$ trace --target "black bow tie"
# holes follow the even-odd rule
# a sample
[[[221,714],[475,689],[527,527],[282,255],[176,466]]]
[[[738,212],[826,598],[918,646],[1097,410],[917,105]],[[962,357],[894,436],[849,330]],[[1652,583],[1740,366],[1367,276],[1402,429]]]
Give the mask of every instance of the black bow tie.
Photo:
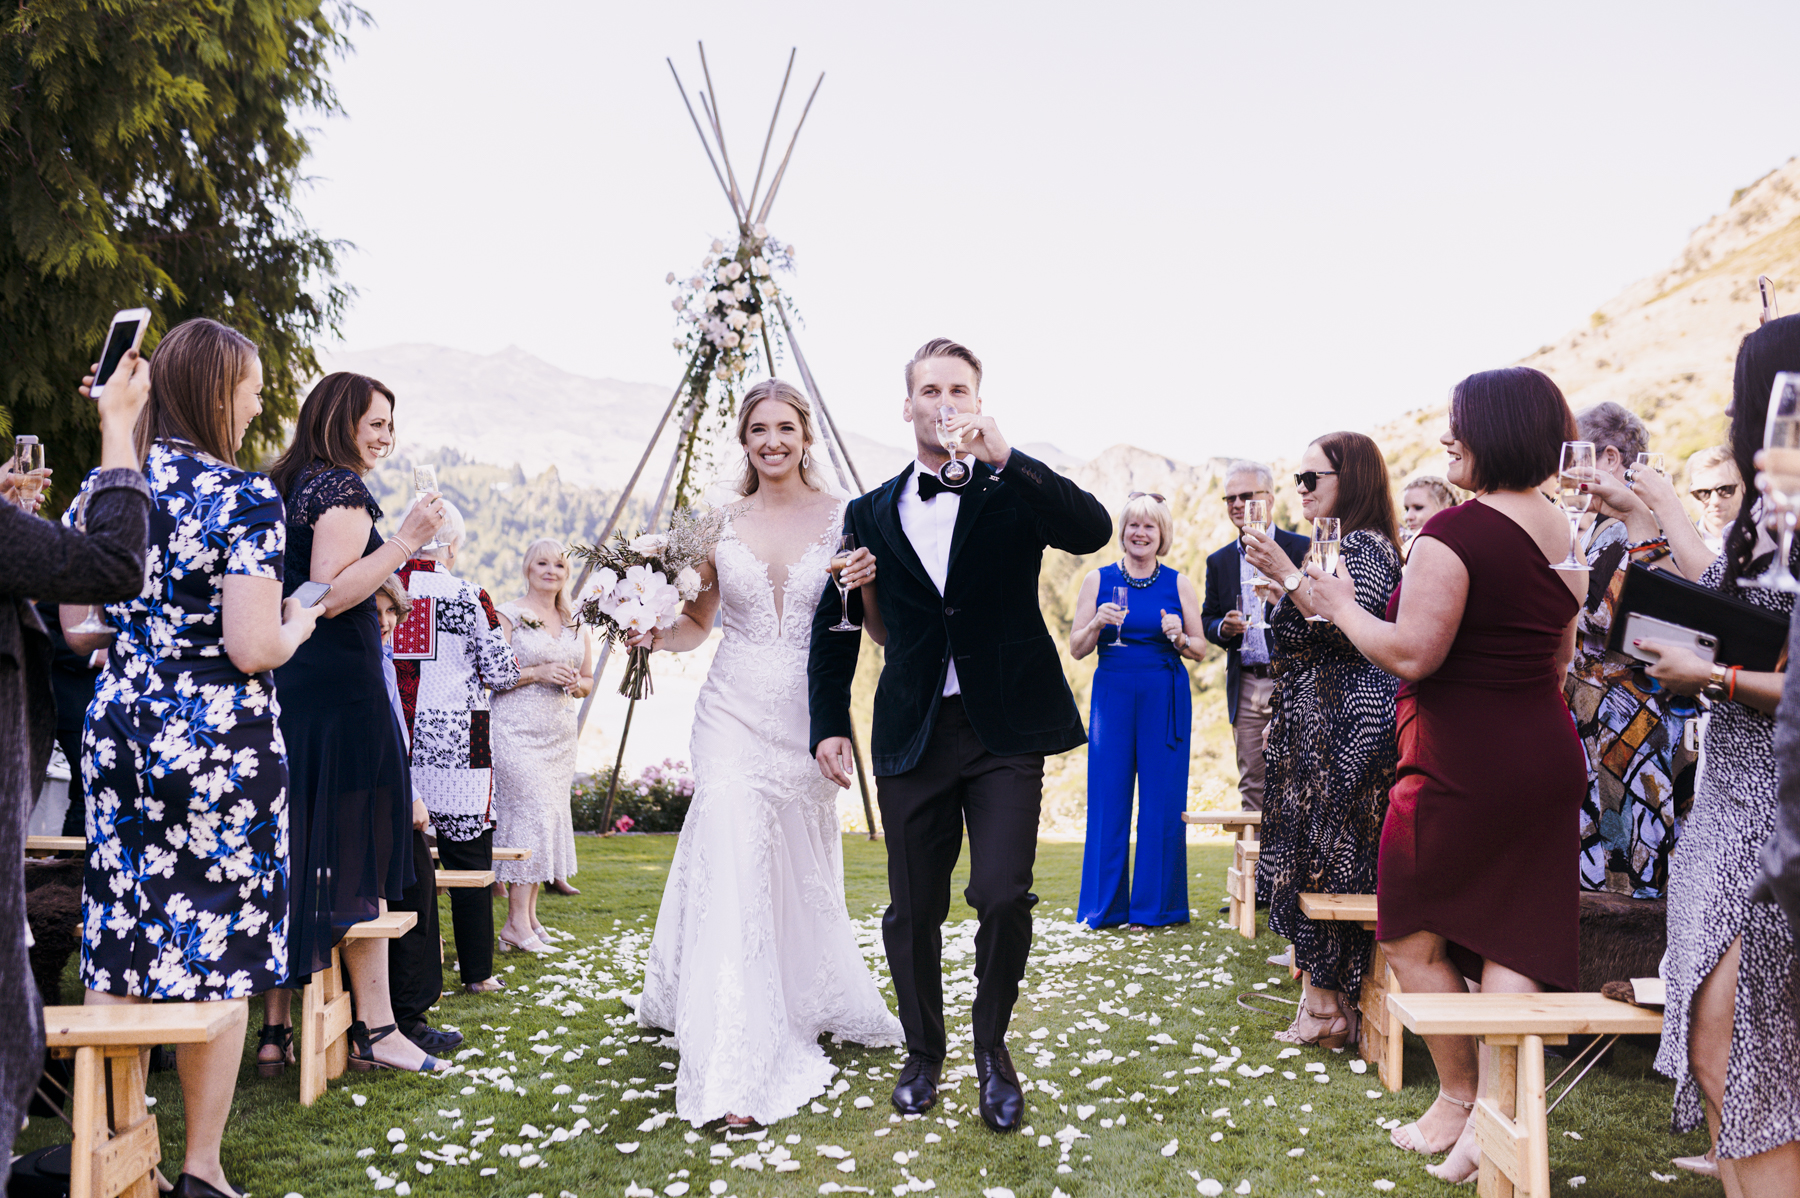
[[[929,501],[940,493],[957,493],[960,489],[950,487],[943,483],[934,473],[923,471],[918,471],[917,476],[919,498],[923,501]]]

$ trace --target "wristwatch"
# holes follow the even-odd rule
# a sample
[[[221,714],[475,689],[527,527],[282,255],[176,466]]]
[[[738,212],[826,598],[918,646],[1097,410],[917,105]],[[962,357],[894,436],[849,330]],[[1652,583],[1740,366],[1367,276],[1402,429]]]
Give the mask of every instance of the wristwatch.
[[[1303,575],[1298,572],[1294,572],[1281,581],[1283,588],[1290,594],[1297,591],[1303,580]]]
[[[1711,675],[1709,680],[1703,687],[1701,693],[1710,699],[1717,701],[1724,700],[1727,694],[1727,684],[1728,666],[1714,662],[1711,667]]]

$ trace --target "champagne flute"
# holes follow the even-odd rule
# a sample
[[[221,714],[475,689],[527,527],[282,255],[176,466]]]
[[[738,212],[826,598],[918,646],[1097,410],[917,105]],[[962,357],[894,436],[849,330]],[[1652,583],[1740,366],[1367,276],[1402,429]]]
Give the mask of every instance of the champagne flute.
[[[842,605],[840,619],[837,624],[831,626],[829,630],[856,632],[861,631],[861,626],[850,622],[848,616],[848,594],[850,587],[845,583],[843,575],[851,556],[857,548],[855,536],[844,533],[830,562],[830,569],[839,592]]]
[[[63,630],[67,633],[88,634],[105,634],[114,631],[101,617],[102,607],[90,605],[86,609],[84,617],[76,626]],[[76,529],[86,533],[86,512],[92,493],[84,490],[76,501],[73,517],[73,522]]]
[[[1245,511],[1244,530],[1256,532],[1265,536],[1269,536],[1272,523],[1272,513],[1270,500],[1252,499],[1245,502]],[[1261,582],[1271,581],[1252,563],[1254,574],[1254,581]]]
[[[1254,579],[1241,579],[1240,584],[1240,608],[1248,618],[1247,628],[1265,631],[1271,627],[1266,620],[1264,614],[1264,603],[1256,588],[1258,584]]]
[[[416,495],[415,503],[427,501],[432,495],[440,493],[437,473],[435,465],[414,465],[413,472],[413,479]],[[425,552],[442,548],[446,545],[434,535],[430,541],[420,547],[419,552]]]
[[[1552,564],[1552,568],[1560,570],[1589,570],[1589,564],[1577,554],[1580,518],[1589,508],[1592,497],[1590,486],[1596,467],[1595,443],[1582,441],[1567,441],[1562,444],[1558,478],[1558,502],[1570,521],[1570,547],[1566,560]]]
[[[1740,586],[1800,593],[1800,581],[1793,576],[1789,563],[1800,500],[1800,373],[1780,372],[1775,377],[1766,419],[1764,442],[1764,468],[1756,480],[1763,497],[1762,521],[1775,533],[1778,549],[1766,572],[1754,579],[1739,579]]]
[[[42,488],[42,476],[40,472],[45,468],[44,446],[35,435],[21,435],[16,438],[13,465],[13,472],[15,479],[15,503],[27,513],[35,513],[39,494]]]
[[[948,421],[962,413],[952,405],[941,405],[937,412],[936,430],[940,445],[950,453],[950,459],[936,471],[940,480],[946,487],[959,488],[965,485],[973,474],[970,467],[955,456],[962,446],[962,434],[949,428]]]
[[[1313,520],[1313,540],[1311,551],[1322,573],[1328,575],[1335,574],[1341,545],[1340,517],[1318,517]],[[1310,622],[1329,622],[1328,618],[1318,613],[1307,617]]]
[[[1660,474],[1665,474],[1665,459],[1664,454],[1645,452],[1636,456],[1635,467],[1639,470],[1648,469]]]
[[[1123,617],[1128,615],[1130,603],[1130,594],[1131,588],[1127,586],[1115,586],[1113,590],[1113,604],[1120,608],[1122,613],[1121,623],[1115,627],[1115,644],[1123,644]]]

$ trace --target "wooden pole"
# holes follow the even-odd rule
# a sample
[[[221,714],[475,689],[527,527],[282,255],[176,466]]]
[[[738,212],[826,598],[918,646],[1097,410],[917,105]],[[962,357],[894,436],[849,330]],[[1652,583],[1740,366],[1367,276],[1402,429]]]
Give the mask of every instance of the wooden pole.
[[[617,524],[650,456],[680,397],[687,387],[692,371],[692,362],[689,369],[676,389],[657,424],[636,467],[626,484],[597,542],[601,546],[609,538]],[[578,597],[594,567],[589,561],[584,566],[577,579],[573,591]]]
[[[727,184],[712,151],[711,147],[694,112],[691,104],[671,59],[666,59],[691,119],[722,189],[732,207],[734,215],[742,224],[742,217],[739,213],[734,192]]]
[[[797,53],[797,46],[790,50],[790,56],[765,140],[754,182],[745,209],[746,214],[754,208],[758,195],[770,147]]]
[[[786,170],[798,137],[825,76],[822,72],[809,98],[792,136],[789,145],[781,163],[773,179],[760,211],[755,218],[755,223],[760,223],[765,221]]]
[[[622,730],[614,769],[610,783],[603,815],[601,832],[604,836],[612,834],[612,813],[622,765],[622,760],[636,703],[635,698],[630,701],[625,722]]]
[[[708,92],[701,96],[703,108],[708,109],[720,155],[725,165],[727,179],[729,180],[733,211],[741,226],[748,208],[743,202],[729,157],[727,145],[723,135],[716,89],[711,79],[703,42],[697,42],[698,51]]]
[[[829,432],[831,440],[842,446],[842,439],[810,371],[793,331],[783,304],[778,297],[775,305],[783,325],[785,338],[809,395]],[[846,448],[844,448],[844,461],[848,466],[857,494],[865,493],[867,489],[862,483]],[[849,481],[844,481],[845,488],[849,490]],[[833,458],[835,463],[837,457],[834,451]]]

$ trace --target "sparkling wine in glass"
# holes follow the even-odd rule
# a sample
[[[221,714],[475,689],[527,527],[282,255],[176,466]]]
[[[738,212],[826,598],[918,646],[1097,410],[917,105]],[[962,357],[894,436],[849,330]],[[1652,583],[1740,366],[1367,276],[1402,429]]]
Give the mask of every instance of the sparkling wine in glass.
[[[1341,546],[1340,517],[1318,517],[1313,522],[1313,539],[1311,553],[1323,574],[1335,574]],[[1310,622],[1330,622],[1324,615],[1315,614],[1307,617]]]
[[[936,425],[936,431],[940,444],[951,456],[937,471],[940,482],[950,488],[959,488],[965,485],[973,475],[970,467],[956,456],[962,445],[962,434],[949,428],[948,421],[962,413],[952,405],[940,405]]]
[[[1637,470],[1650,470],[1660,474],[1665,474],[1665,458],[1663,454],[1646,452],[1636,455],[1635,466]]]
[[[415,465],[413,469],[413,480],[416,494],[415,503],[426,501],[430,497],[440,493],[439,483],[435,465]],[[443,548],[448,544],[434,536],[430,541],[420,547],[420,553]]]
[[[102,608],[89,604],[82,620],[74,626],[64,630],[66,633],[87,634],[105,634],[114,631],[101,617]],[[74,525],[81,532],[86,533],[86,511],[92,492],[83,491],[76,502],[73,519]]]
[[[1252,499],[1245,502],[1245,512],[1244,529],[1268,536],[1272,525],[1271,501],[1259,499]],[[1252,565],[1254,572],[1254,581],[1265,582],[1270,581]]]
[[[16,481],[15,502],[26,513],[35,513],[39,494],[42,488],[43,477],[41,473],[45,467],[44,447],[37,437],[30,435],[21,435],[16,438],[12,469]]]
[[[1577,554],[1580,517],[1587,512],[1592,500],[1591,482],[1596,468],[1595,443],[1582,441],[1569,441],[1562,444],[1558,477],[1558,502],[1570,522],[1570,546],[1567,558],[1561,562],[1553,563],[1552,568],[1560,570],[1588,570],[1590,565]]]
[[[1130,594],[1131,588],[1127,586],[1118,586],[1113,588],[1112,602],[1121,609],[1122,613],[1128,615],[1130,603]],[[1123,620],[1119,625],[1115,626],[1115,644],[1123,644]]]
[[[1800,592],[1800,583],[1788,568],[1796,524],[1800,516],[1800,373],[1780,372],[1775,377],[1766,419],[1764,442],[1764,467],[1755,480],[1762,493],[1762,520],[1775,535],[1778,549],[1765,573],[1753,579],[1741,579],[1739,585],[1788,592]]]
[[[855,537],[849,534],[843,534],[830,562],[830,569],[842,603],[840,620],[828,630],[858,632],[862,626],[850,622],[848,615],[848,594],[850,587],[844,582],[844,572],[851,556],[857,548]]]
[[[1257,584],[1254,579],[1242,579],[1240,585],[1240,609],[1248,618],[1248,628],[1267,631],[1270,627],[1264,616],[1264,602],[1256,590]]]

